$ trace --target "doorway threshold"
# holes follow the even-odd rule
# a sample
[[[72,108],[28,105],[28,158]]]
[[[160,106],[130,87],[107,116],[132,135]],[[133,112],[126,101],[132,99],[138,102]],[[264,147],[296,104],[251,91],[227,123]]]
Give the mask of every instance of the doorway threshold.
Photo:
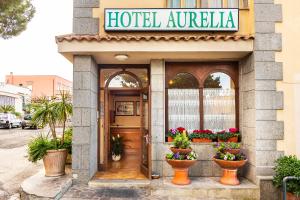
[[[122,188],[146,188],[150,186],[151,182],[149,179],[100,179],[96,177],[95,177],[91,179],[88,184],[91,187],[97,188],[100,187],[104,187],[109,188],[113,187]]]

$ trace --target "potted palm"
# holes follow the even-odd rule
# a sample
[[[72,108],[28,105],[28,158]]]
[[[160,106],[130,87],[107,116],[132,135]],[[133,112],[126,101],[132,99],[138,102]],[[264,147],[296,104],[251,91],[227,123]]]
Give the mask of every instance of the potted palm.
[[[49,100],[44,97],[39,99],[34,103],[35,111],[32,118],[33,122],[37,124],[41,124],[43,127],[47,125],[50,129],[51,136],[49,138],[49,133],[46,137],[41,135],[34,139],[28,144],[28,148],[29,160],[33,162],[37,162],[38,160],[43,159],[45,171],[45,176],[60,176],[65,174],[65,167],[68,150],[70,152],[71,145],[70,142],[65,143],[65,134],[66,122],[68,118],[72,113],[72,106],[71,99],[69,94],[62,91],[59,98],[53,98]],[[63,123],[63,131],[61,137],[58,137],[56,130],[57,123]]]
[[[300,177],[300,160],[295,156],[284,156],[282,157],[281,157],[275,161],[275,169],[274,167],[275,174],[273,178],[273,185],[278,188],[281,189],[283,185],[283,178],[290,176],[295,177]],[[291,180],[287,181],[286,187],[287,195],[287,200],[299,200],[300,198],[300,180],[299,180],[293,179],[295,180]]]
[[[112,144],[111,148],[112,154],[112,160],[115,161],[119,161],[121,158],[121,156],[123,152],[123,143],[122,136],[121,138],[119,134],[115,137],[116,136],[112,136],[112,140],[111,138]]]

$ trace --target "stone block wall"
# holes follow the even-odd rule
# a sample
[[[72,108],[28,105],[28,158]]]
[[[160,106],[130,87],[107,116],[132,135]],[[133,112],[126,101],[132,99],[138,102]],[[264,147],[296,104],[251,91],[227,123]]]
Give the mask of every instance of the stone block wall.
[[[87,183],[97,170],[97,142],[98,138],[97,129],[97,118],[98,80],[98,67],[92,56],[74,56],[73,83],[73,119],[72,117],[73,125],[73,141],[72,146],[73,150],[72,163],[73,175],[74,181]]]
[[[99,0],[74,0],[73,3],[73,33],[78,34],[98,34],[99,32],[99,19],[97,18],[92,18],[93,8],[98,8],[99,6]]]

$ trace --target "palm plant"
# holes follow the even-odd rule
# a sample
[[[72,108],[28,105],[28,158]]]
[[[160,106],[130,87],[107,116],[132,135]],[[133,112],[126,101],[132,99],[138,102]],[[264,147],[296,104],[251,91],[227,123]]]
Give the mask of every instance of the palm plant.
[[[33,114],[32,121],[36,124],[42,125],[43,127],[48,124],[50,128],[52,134],[53,140],[57,140],[56,132],[56,128],[55,127],[58,120],[58,114],[54,106],[54,105],[53,101],[49,100],[45,97],[41,97],[37,103],[33,103],[32,106],[34,107],[35,111]]]
[[[73,109],[72,108],[71,97],[69,93],[65,91],[60,91],[60,101],[58,101],[53,103],[53,108],[56,114],[57,114],[57,121],[63,124],[63,128],[61,142],[62,146],[64,143],[64,137],[66,125],[66,122],[67,120],[72,114]]]
[[[0,112],[3,113],[10,113],[15,111],[15,110],[14,106],[8,105],[3,105],[1,106],[0,107]]]

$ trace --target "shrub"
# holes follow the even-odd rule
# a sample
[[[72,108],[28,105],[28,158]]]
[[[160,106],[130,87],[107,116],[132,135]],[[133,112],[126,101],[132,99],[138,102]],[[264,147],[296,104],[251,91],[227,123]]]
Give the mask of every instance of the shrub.
[[[67,128],[64,135],[64,141],[63,148],[67,149],[68,153],[71,154],[72,154],[72,137],[73,131],[72,127],[68,128]]]
[[[300,177],[300,160],[295,157],[297,156],[283,156],[275,161],[275,173],[273,181],[274,186],[280,188],[282,187],[283,183],[282,181],[284,177],[291,176],[293,176]],[[287,191],[292,193],[296,195],[296,196],[300,196],[300,180],[289,180],[287,183]]]

